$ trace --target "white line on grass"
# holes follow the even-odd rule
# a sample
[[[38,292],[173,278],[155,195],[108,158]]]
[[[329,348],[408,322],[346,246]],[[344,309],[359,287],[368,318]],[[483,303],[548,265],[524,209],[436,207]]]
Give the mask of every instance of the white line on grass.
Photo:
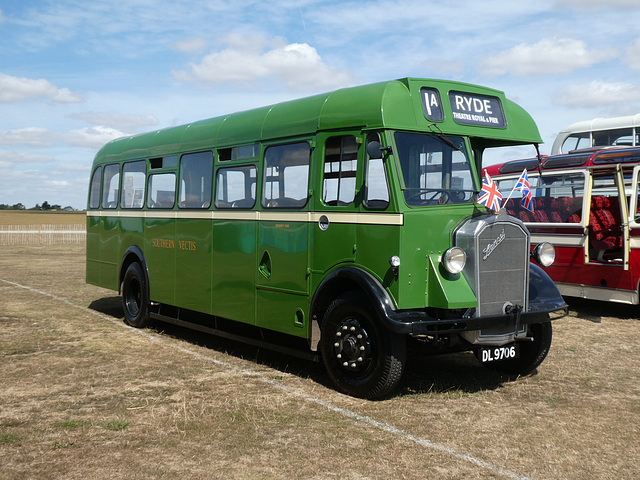
[[[411,434],[403,430],[386,423],[378,421],[368,416],[359,414],[350,410],[342,408],[270,379],[260,376],[259,372],[241,368],[227,362],[219,360],[187,348],[166,342],[161,336],[153,335],[145,331],[129,327],[120,320],[83,306],[77,305],[62,297],[8,280],[0,279],[1,282],[45,296],[61,302],[67,305],[106,320],[114,324],[128,329],[151,340],[158,342],[192,356],[256,379],[262,382],[296,396],[308,402],[316,404],[350,419],[358,423],[371,426],[429,449],[443,453],[475,465],[481,468],[511,479],[524,480],[532,480],[532,479],[493,465],[469,455]]]

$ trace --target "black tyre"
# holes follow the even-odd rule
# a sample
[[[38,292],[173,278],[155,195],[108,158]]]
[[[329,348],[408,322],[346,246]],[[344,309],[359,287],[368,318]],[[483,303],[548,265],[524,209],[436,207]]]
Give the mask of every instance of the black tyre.
[[[485,364],[488,368],[503,373],[511,375],[526,375],[532,373],[544,360],[549,352],[552,341],[552,325],[550,321],[545,323],[535,324],[529,325],[529,336],[533,338],[533,341],[526,341],[520,342],[520,354],[518,358],[498,361]]]
[[[406,357],[406,343],[404,337],[388,331],[380,324],[362,296],[351,294],[339,298],[332,302],[326,312],[322,326],[320,348],[325,367],[330,378],[339,390],[351,396],[372,399],[384,397],[396,387],[402,375]]]
[[[125,322],[130,325],[137,328],[142,328],[150,325],[148,291],[145,274],[140,263],[132,263],[127,269],[124,276],[122,286],[122,301],[125,318]]]

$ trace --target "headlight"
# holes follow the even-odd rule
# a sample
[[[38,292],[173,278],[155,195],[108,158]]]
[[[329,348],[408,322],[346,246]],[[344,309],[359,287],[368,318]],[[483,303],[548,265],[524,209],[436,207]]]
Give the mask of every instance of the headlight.
[[[542,266],[547,267],[553,264],[555,260],[555,249],[552,243],[546,242],[542,242],[535,247],[532,253],[534,260]]]
[[[452,274],[456,274],[460,273],[463,269],[465,265],[466,261],[466,253],[459,247],[451,247],[443,254],[442,261],[446,270]]]

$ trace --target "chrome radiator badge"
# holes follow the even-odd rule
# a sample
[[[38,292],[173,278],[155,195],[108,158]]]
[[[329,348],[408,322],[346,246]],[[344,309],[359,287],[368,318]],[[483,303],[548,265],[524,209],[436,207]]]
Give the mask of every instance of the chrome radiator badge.
[[[487,244],[487,247],[483,249],[483,253],[484,255],[482,259],[485,260],[487,259],[502,241],[504,241],[505,237],[506,237],[504,229],[502,231],[495,240],[491,243]]]

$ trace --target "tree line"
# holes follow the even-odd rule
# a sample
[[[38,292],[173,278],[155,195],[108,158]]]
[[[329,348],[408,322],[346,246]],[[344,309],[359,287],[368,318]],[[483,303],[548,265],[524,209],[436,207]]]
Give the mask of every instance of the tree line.
[[[17,203],[13,205],[0,204],[0,210],[28,210],[51,211],[53,210],[72,211],[76,210],[70,206],[61,207],[61,205],[55,204],[51,204],[47,201],[43,201],[42,205],[38,204],[31,208],[27,208],[21,203]]]

